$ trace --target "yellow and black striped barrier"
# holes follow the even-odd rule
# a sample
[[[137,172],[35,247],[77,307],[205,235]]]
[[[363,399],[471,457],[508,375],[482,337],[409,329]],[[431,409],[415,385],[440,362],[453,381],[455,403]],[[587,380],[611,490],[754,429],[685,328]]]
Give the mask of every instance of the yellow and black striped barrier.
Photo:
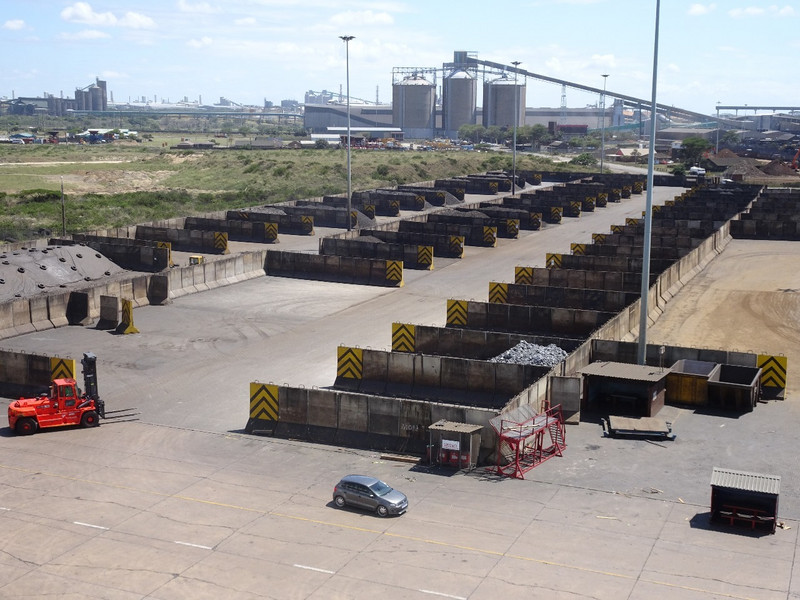
[[[661,205],[652,205],[652,209],[653,213],[657,213],[661,211],[662,207]],[[642,216],[646,216],[646,212],[644,210]]]
[[[610,229],[612,233],[620,234],[624,232],[624,226],[622,225],[611,225]]]
[[[622,198],[630,198],[632,191],[632,186],[630,185],[624,185],[622,188],[621,194]]]
[[[786,356],[766,355],[758,355],[757,360],[757,366],[762,370],[760,383],[762,387],[771,388],[775,388],[785,390],[786,386],[788,362]]]
[[[625,220],[625,224],[629,226],[633,226],[638,225],[640,220],[636,218],[628,217]]]
[[[674,206],[675,204],[675,200],[666,200],[665,202],[665,206]]]
[[[386,260],[386,280],[388,284],[398,287],[402,287],[404,285],[403,276],[403,261],[391,260]]]
[[[498,189],[498,184],[496,181],[493,181],[489,182],[489,188],[491,193],[497,193]]]
[[[621,189],[617,188],[613,188],[610,195],[610,201],[617,202],[621,201]]]
[[[593,243],[600,245],[600,244],[604,244],[606,240],[606,234],[598,233],[593,233],[592,235],[592,239]]]
[[[522,285],[533,285],[533,267],[524,267],[516,266],[515,269],[515,284]]]
[[[139,333],[139,330],[134,326],[133,315],[133,306],[131,300],[123,299],[121,300],[122,307],[122,313],[120,322],[116,329],[116,332],[122,334],[132,334]]]
[[[279,387],[275,385],[256,382],[250,382],[250,407],[249,418],[252,420],[275,421],[279,421]]]
[[[446,325],[459,326],[467,326],[467,301],[463,300],[455,300],[449,299],[447,302],[447,312]]]
[[[394,214],[398,214],[400,211],[400,201],[398,200],[391,200],[390,202],[391,212]]]
[[[309,235],[314,235],[314,217],[311,215],[301,215],[300,220],[301,220],[302,228],[303,232]]]
[[[490,247],[495,247],[497,243],[497,228],[493,226],[483,226],[483,240],[484,244]]]
[[[449,252],[452,257],[461,258],[463,257],[465,241],[465,236],[455,236],[451,235],[449,238]]]
[[[416,194],[414,200],[416,209],[421,210],[425,209],[425,204],[426,200],[424,195],[418,194]]]
[[[633,188],[632,189],[633,193],[637,194],[641,194],[643,191],[644,186],[643,182],[639,181],[635,181],[633,184]]]
[[[356,228],[358,224],[358,215],[357,210],[351,210],[350,215],[350,227],[352,228]]]
[[[349,347],[339,346],[337,350],[337,378],[356,379],[363,379],[363,349]]]
[[[171,246],[172,246],[171,242],[157,241],[156,243],[156,247],[161,248],[166,248],[168,251],[168,260],[167,262],[169,267],[175,266],[171,256]]]
[[[507,303],[508,295],[508,283],[490,282],[489,285],[489,292],[488,299],[489,303],[498,303],[503,304]]]
[[[272,242],[278,242],[278,224],[271,222],[264,222],[264,233],[265,241]]]
[[[419,245],[417,248],[417,265],[427,268],[427,270],[431,270],[434,268],[433,259],[433,253],[434,249],[433,246],[423,245]]]
[[[530,213],[530,226],[532,230],[538,230],[541,228],[542,218],[542,213],[538,212],[533,212],[535,213]]]
[[[539,173],[537,173],[533,175],[532,180],[533,178],[532,184],[535,185],[540,185],[542,181],[542,175]]]
[[[608,193],[606,192],[599,192],[597,195],[597,199],[596,206],[602,208],[602,207],[606,207],[608,202]]]
[[[364,204],[362,207],[362,211],[368,218],[374,219],[376,212],[376,208],[375,204]]]
[[[238,211],[238,215],[240,220],[244,220],[246,221],[250,219],[250,215],[249,212],[243,211]]]
[[[51,380],[66,378],[75,379],[75,369],[76,367],[74,359],[67,359],[55,357],[50,357],[50,378]]]
[[[556,223],[560,223],[562,219],[563,208],[559,206],[555,207],[550,207],[550,216],[551,222]]]
[[[508,237],[513,239],[518,238],[520,226],[520,222],[519,219],[508,219],[506,222],[506,233]]]
[[[214,239],[213,244],[214,250],[222,254],[229,254],[228,241],[228,236],[227,232],[214,232]]]
[[[582,243],[571,243],[571,251],[573,255],[578,256],[584,256],[586,252],[586,245]]]
[[[570,201],[570,208],[572,212],[571,216],[576,217],[580,217],[581,212],[582,208],[582,201]]]
[[[594,211],[597,203],[596,197],[589,196],[585,198],[582,209],[585,211],[590,212]]]
[[[414,325],[398,323],[393,323],[392,328],[392,350],[398,352],[414,353],[416,344],[415,327]]]
[[[546,266],[548,269],[555,268],[560,268],[562,263],[562,255],[557,253],[546,253]]]

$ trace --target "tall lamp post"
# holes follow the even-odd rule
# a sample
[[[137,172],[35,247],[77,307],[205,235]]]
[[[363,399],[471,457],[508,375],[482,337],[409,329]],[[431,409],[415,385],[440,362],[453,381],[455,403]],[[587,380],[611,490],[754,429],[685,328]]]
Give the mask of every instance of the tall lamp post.
[[[601,133],[601,149],[600,172],[602,173],[604,169],[605,141],[605,123],[606,119],[605,110],[606,85],[609,74],[601,74],[604,80],[603,87],[603,94],[601,100],[601,116],[602,120]]]
[[[355,36],[346,36],[339,36],[344,42],[346,46],[346,86],[347,102],[346,106],[347,114],[347,202],[347,231],[350,231],[352,227],[351,208],[351,126],[350,103],[349,76],[349,43]]]
[[[514,77],[514,111],[513,134],[512,165],[512,195],[515,195],[516,185],[516,163],[517,141],[517,130],[519,111],[518,105],[519,93],[517,85],[517,68],[521,61],[511,61],[515,68]]]
[[[715,155],[719,153],[719,132],[720,128],[719,113],[719,107],[720,101],[717,101],[716,112],[717,121],[716,126],[716,136]]]

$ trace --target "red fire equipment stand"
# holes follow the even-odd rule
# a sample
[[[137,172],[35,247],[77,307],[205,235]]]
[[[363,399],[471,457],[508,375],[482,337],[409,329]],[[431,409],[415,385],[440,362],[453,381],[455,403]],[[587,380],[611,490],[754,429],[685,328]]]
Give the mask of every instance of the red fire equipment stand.
[[[562,451],[566,446],[564,425],[561,404],[522,422],[516,422],[509,420],[500,420],[496,473],[524,480],[524,474],[546,460],[554,456],[562,456]],[[549,441],[544,439],[549,435]]]

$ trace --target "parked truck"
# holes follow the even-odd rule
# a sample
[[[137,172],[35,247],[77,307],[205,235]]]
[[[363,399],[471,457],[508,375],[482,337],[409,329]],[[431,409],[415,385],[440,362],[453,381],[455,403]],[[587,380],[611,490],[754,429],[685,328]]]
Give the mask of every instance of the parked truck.
[[[94,427],[99,425],[99,418],[105,418],[105,405],[98,395],[96,372],[96,355],[86,352],[82,361],[85,392],[81,392],[74,378],[57,378],[51,382],[49,390],[35,397],[27,398],[22,397],[10,403],[8,410],[8,426],[19,435],[31,435],[40,429],[79,425],[85,427]]]

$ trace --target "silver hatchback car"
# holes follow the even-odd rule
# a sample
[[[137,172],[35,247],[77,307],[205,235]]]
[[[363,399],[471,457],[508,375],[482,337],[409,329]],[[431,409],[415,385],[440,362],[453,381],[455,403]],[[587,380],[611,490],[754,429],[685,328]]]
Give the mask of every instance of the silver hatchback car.
[[[407,497],[384,482],[371,476],[355,475],[349,475],[341,479],[333,491],[333,502],[339,508],[350,506],[376,512],[379,516],[384,517],[391,515],[400,515],[407,511],[408,505]]]

